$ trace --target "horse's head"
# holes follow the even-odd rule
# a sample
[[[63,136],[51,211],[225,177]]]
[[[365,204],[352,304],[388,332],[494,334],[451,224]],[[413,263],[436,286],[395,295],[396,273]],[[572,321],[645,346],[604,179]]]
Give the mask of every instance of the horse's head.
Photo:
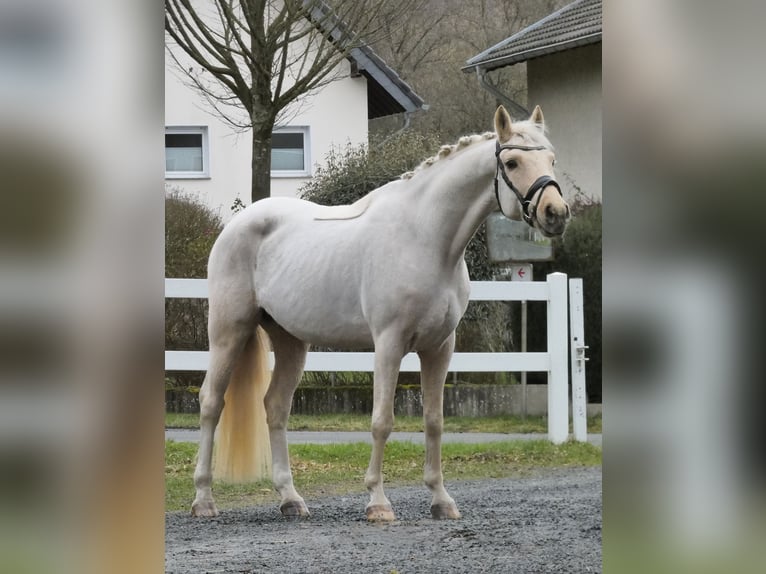
[[[554,178],[553,168],[555,157],[553,150],[544,133],[544,119],[540,107],[536,106],[528,121],[514,122],[504,107],[500,105],[495,114],[494,123],[497,140],[496,148],[497,172],[494,183],[497,200],[501,210],[507,218],[522,219],[548,237],[562,235],[570,218],[570,209],[562,196],[560,187]],[[505,186],[499,179],[504,179]]]

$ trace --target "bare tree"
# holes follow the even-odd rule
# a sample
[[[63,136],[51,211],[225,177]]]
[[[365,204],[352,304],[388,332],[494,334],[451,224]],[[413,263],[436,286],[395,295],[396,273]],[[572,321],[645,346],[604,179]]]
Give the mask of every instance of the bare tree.
[[[498,103],[496,95],[482,88],[475,74],[467,74],[461,71],[467,60],[566,4],[572,0],[425,0],[421,8],[403,23],[393,20],[390,34],[374,46],[380,56],[390,63],[411,86],[429,102],[429,112],[413,118],[412,129],[427,132],[437,132],[445,141],[469,133],[489,129],[491,117]],[[525,63],[493,71],[485,76],[484,80],[498,92],[522,105],[526,105],[526,74]],[[391,127],[391,121],[376,119],[376,126],[385,131]]]
[[[203,96],[220,117],[236,128],[252,130],[252,201],[270,196],[271,149],[272,131],[285,113],[293,112],[301,99],[337,78],[339,63],[362,44],[376,41],[390,31],[383,24],[405,17],[418,0],[165,0],[165,29],[169,38],[166,47],[181,73]]]

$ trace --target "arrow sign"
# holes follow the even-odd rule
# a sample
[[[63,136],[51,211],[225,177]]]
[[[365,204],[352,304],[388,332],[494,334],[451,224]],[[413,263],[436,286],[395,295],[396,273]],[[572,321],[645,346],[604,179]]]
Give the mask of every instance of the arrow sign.
[[[532,264],[525,264],[521,265],[516,265],[512,266],[512,281],[532,281]]]

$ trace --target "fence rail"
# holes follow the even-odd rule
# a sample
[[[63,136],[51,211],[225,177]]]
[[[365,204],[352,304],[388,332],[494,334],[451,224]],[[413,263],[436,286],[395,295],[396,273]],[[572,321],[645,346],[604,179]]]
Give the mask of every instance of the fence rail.
[[[449,372],[548,372],[548,436],[553,443],[562,443],[568,438],[569,428],[568,369],[569,346],[568,341],[568,319],[567,276],[562,273],[552,273],[542,282],[511,282],[471,281],[470,301],[547,301],[547,318],[548,348],[546,352],[504,353],[454,353]],[[308,352],[305,371],[351,371],[374,372],[374,354],[369,352]],[[165,350],[165,370],[170,371],[207,371],[209,355],[208,351],[185,351]],[[167,278],[165,282],[165,298],[207,298],[208,294],[206,279],[179,279]],[[404,357],[400,371],[405,372],[416,372],[420,370],[417,354],[411,353]],[[584,409],[576,408],[574,414],[577,420],[584,413]],[[582,313],[582,294],[580,289],[578,309]],[[574,437],[578,440],[587,440],[579,431]],[[584,423],[576,421],[575,428],[580,429]],[[273,353],[269,362],[273,367]]]

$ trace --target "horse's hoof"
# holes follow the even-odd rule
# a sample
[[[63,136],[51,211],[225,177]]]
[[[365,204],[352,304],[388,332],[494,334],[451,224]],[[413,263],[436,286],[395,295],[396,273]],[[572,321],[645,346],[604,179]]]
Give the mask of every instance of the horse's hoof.
[[[395,519],[395,515],[390,505],[371,505],[366,508],[366,516],[368,521],[373,522],[393,522]]]
[[[204,500],[202,501],[195,501],[192,506],[191,511],[191,515],[197,517],[214,517],[218,516],[218,511],[215,504],[212,500]]]
[[[295,519],[309,517],[310,513],[304,501],[291,500],[284,503],[280,506],[280,512],[284,518]]]
[[[458,519],[462,517],[455,504],[441,503],[431,506],[431,512],[432,518],[439,520],[442,519]]]

